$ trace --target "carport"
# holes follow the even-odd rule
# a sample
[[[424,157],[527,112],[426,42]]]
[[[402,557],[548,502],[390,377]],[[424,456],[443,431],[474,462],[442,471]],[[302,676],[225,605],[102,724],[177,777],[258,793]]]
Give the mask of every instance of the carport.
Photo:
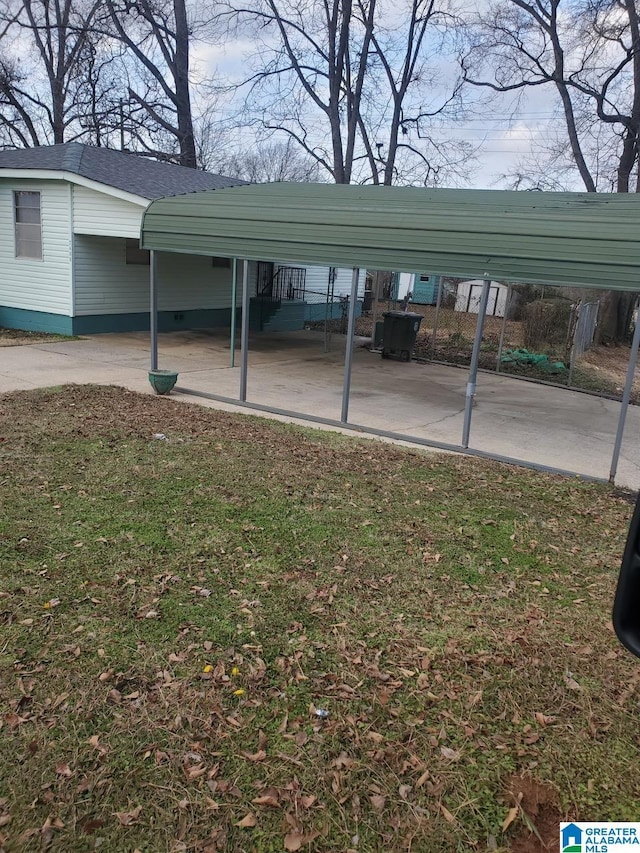
[[[490,280],[631,291],[640,291],[640,196],[632,194],[600,194],[454,190],[369,186],[279,183],[246,186],[198,192],[155,200],[148,208],[142,222],[141,245],[150,250],[233,258],[235,271],[242,260],[243,282],[247,282],[249,260],[335,265],[353,269],[340,421],[321,418],[314,414],[260,405],[247,400],[249,321],[249,288],[243,285],[240,382],[237,399],[207,393],[210,398],[416,443],[416,437],[376,429],[348,421],[357,281],[360,267],[410,272],[424,268],[437,275],[484,279],[483,289],[466,391],[465,416],[459,445],[419,439],[417,443],[453,451],[461,451],[522,465],[523,461],[474,449],[470,444],[472,409],[475,395],[479,355]],[[635,331],[610,470],[610,481],[615,478],[640,338],[640,322]],[[157,368],[157,285],[154,260],[151,264],[151,368]]]

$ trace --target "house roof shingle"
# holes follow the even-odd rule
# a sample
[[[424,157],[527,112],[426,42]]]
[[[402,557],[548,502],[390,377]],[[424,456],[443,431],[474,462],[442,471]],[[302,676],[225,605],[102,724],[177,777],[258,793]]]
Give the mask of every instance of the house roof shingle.
[[[152,200],[167,196],[203,190],[220,189],[245,184],[245,181],[146,158],[135,154],[73,142],[62,144],[15,150],[0,151],[0,177],[3,169],[48,170],[70,172],[105,185]]]

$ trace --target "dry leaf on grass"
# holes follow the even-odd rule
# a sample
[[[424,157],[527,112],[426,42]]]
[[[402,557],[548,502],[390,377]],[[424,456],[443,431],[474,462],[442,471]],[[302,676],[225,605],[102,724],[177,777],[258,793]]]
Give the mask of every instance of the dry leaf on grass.
[[[516,818],[518,814],[519,810],[518,806],[513,806],[515,807],[510,808],[504,821],[502,825],[502,832],[505,832],[511,824]]]
[[[445,746],[443,746],[439,749],[444,757],[451,761],[457,761],[461,756],[460,752]]]
[[[383,810],[386,802],[386,797],[382,795],[373,795],[369,797],[374,810],[379,811]]]
[[[456,820],[453,814],[440,802],[440,810],[444,816],[445,820],[451,824],[455,824]]]
[[[119,823],[123,826],[128,826],[133,824],[137,819],[141,813],[142,809],[142,806],[138,806],[132,810],[128,812],[119,812],[115,813],[118,819]]]
[[[251,828],[256,826],[257,822],[256,816],[250,812],[240,821],[235,824],[237,826],[243,828]]]
[[[572,677],[571,673],[565,673],[565,684],[570,690],[579,691],[582,689],[579,683]]]
[[[292,831],[285,836],[284,840],[284,844],[285,850],[290,851],[296,851],[300,850],[303,844],[303,835],[296,831]]]
[[[276,808],[281,807],[278,799],[276,795],[270,794],[272,795],[265,795],[259,796],[253,799],[251,803],[262,806],[266,806]]]
[[[252,762],[259,762],[265,760],[266,756],[266,752],[262,749],[259,749],[256,753],[252,754],[244,751],[240,754],[247,759]]]

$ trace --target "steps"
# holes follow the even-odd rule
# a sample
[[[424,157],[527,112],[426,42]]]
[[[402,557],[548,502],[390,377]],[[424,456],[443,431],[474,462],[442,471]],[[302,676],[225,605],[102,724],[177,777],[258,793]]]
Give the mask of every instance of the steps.
[[[257,297],[250,300],[250,328],[255,331],[265,331],[269,332],[302,330],[304,327],[306,302],[302,300],[271,300]]]

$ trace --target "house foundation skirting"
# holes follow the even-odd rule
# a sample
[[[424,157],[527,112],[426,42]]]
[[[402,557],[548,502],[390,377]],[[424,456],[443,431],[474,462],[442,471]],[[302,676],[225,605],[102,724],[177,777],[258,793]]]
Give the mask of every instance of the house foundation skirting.
[[[149,312],[85,315],[71,317],[67,315],[0,306],[0,327],[29,331],[71,335],[78,335],[143,331],[149,331]],[[160,311],[158,315],[158,329],[163,332],[185,330],[197,328],[229,327],[231,319],[231,308],[216,309],[185,310],[173,311]]]
[[[65,315],[10,307],[0,306],[0,327],[4,328],[21,330],[31,332],[41,332],[68,335],[74,334],[73,327],[73,318]]]

